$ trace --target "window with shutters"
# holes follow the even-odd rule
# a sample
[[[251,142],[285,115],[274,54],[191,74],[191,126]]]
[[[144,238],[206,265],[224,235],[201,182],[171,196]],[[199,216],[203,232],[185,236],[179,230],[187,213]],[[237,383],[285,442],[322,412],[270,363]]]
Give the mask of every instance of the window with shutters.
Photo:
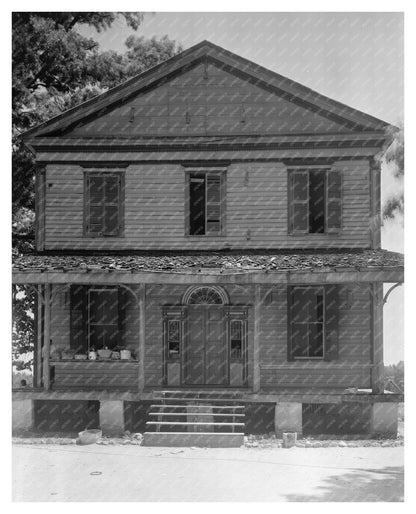
[[[122,288],[111,286],[102,286],[72,285],[70,289],[70,334],[71,348],[79,352],[88,352],[91,348],[98,349],[105,348],[112,349],[122,344],[123,334],[123,326],[125,317],[126,299]]]
[[[290,287],[288,291],[289,336],[288,347],[288,356],[289,360],[305,359],[332,360],[337,358],[338,352],[338,286],[334,285],[324,286],[298,286]]]
[[[123,186],[124,174],[120,172],[86,172],[85,177],[85,235],[95,237],[102,237],[121,236],[123,228],[123,204],[124,188]]]
[[[296,234],[325,234],[336,233],[341,230],[341,172],[326,168],[298,168],[289,170],[289,232]]]
[[[224,186],[225,179],[223,171],[211,170],[204,171],[192,171],[187,176],[187,186],[188,194],[186,224],[186,234],[194,236],[204,236],[223,235],[225,227]]]

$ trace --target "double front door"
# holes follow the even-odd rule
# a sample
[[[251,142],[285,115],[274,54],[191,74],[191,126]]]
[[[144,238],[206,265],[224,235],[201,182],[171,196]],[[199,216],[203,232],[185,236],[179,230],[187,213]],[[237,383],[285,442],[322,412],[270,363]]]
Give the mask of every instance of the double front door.
[[[185,385],[227,385],[229,381],[229,356],[223,306],[218,306],[188,305],[187,329],[184,340],[183,371],[183,381]]]

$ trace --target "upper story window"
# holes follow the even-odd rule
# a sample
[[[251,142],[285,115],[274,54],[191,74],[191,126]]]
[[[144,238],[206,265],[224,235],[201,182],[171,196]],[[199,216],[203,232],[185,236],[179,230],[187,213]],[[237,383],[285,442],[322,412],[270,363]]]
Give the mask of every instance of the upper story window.
[[[188,235],[204,236],[223,235],[225,222],[225,192],[224,190],[225,176],[223,171],[216,169],[209,169],[207,170],[198,170],[190,171],[187,175],[187,181],[188,199],[186,208],[187,212],[187,225],[186,230]]]
[[[124,193],[123,182],[124,176],[122,172],[93,171],[85,173],[85,235],[94,237],[117,236],[121,235],[123,228],[123,213]]]
[[[296,234],[319,234],[338,233],[341,228],[341,172],[323,168],[297,168],[289,170],[289,186],[288,190],[289,196],[289,232]]]

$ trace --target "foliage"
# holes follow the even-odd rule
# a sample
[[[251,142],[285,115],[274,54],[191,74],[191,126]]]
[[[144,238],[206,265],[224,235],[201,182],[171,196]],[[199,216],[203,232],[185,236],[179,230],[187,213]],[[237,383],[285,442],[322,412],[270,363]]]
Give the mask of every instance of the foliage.
[[[13,364],[19,370],[24,369],[28,369],[32,366],[33,358],[25,361],[21,359],[22,355],[33,352],[34,348],[34,316],[35,292],[27,286],[15,285],[12,290],[12,299],[13,297],[12,310],[13,319],[12,328],[12,354]]]
[[[398,129],[388,130],[391,142],[383,155],[384,162],[392,168],[394,178],[395,178],[399,188],[404,176],[404,131],[402,126]],[[387,220],[390,219],[394,219],[398,214],[403,215],[404,211],[404,192],[402,186],[398,191],[392,194],[386,201],[383,207],[383,218]]]
[[[389,386],[388,380],[391,379],[394,385],[395,383],[400,390],[404,392],[404,361],[400,361],[396,364],[389,365],[384,367],[384,375],[387,389],[391,390],[391,386]],[[395,392],[400,392],[398,391],[392,391]]]
[[[26,130],[86,101],[152,66],[171,57],[183,49],[166,36],[160,39],[130,36],[126,43],[126,53],[120,54],[113,51],[100,51],[98,43],[91,38],[83,37],[76,28],[85,24],[100,32],[109,28],[121,16],[128,26],[137,31],[143,19],[143,13],[131,12],[114,13],[108,12],[15,12],[12,16],[12,106],[13,139],[12,144],[12,167],[13,249],[15,253],[34,250],[34,193],[35,159],[19,139],[19,135]],[[31,361],[25,362],[18,357],[33,350],[34,338],[33,307],[34,296],[31,289],[16,285],[13,292],[13,358],[19,368],[29,368]]]
[[[12,110],[13,132],[13,188],[12,192],[13,218],[21,216],[21,208],[34,209],[34,186],[35,164],[33,155],[19,141],[18,136],[27,129],[47,120],[76,105],[85,101],[181,51],[181,47],[167,37],[147,39],[130,36],[127,41],[127,51],[123,55],[113,51],[101,52],[97,42],[80,34],[76,28],[82,25],[88,25],[100,32],[112,26],[118,17],[123,17],[128,27],[137,30],[143,18],[143,13],[75,12],[15,12],[12,17]],[[33,227],[28,227],[28,237],[33,231]]]

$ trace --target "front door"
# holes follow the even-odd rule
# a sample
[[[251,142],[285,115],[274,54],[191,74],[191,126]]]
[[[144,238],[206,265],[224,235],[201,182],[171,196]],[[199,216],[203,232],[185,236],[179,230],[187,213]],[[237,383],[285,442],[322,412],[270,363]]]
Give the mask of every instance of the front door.
[[[200,305],[188,306],[188,321],[187,325],[188,329],[185,339],[185,347],[183,367],[184,367],[183,380],[186,385],[227,385],[229,381],[228,376],[228,359],[227,342],[223,310],[222,306],[210,305],[204,306]]]

